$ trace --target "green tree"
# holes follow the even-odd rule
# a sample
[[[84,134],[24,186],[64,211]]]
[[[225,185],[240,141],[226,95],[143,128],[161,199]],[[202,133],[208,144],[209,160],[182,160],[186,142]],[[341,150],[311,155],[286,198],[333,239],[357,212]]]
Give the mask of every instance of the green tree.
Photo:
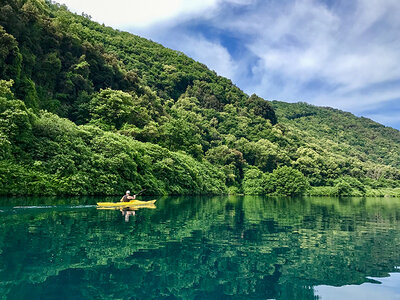
[[[272,124],[276,124],[277,120],[274,109],[273,108],[269,102],[259,97],[255,94],[254,94],[250,96],[246,102],[246,106],[251,110],[255,113],[254,114],[262,117],[271,121]]]
[[[301,172],[297,170],[287,166],[283,166],[276,169],[271,173],[267,176],[265,186],[266,191],[270,193],[287,196],[300,195],[304,193],[309,187],[309,183],[305,177]]]
[[[6,32],[0,24],[0,78],[5,79],[11,79],[18,80],[20,76],[21,70],[22,56],[19,51],[18,43],[14,37]]]
[[[102,90],[93,97],[90,103],[90,112],[93,122],[102,126],[106,128],[113,128],[120,129],[124,123],[132,123],[135,117],[135,109],[134,105],[133,96],[125,92],[113,90],[109,88]]]
[[[13,94],[11,91],[12,81],[8,81],[0,80],[0,132],[3,140],[2,144],[6,145],[10,142],[14,146],[22,146],[30,143],[32,139],[31,129],[34,118],[34,115],[28,110],[23,102],[15,99]]]
[[[265,175],[263,172],[256,168],[250,168],[245,171],[243,181],[243,192],[247,195],[253,195],[264,194],[265,192]]]

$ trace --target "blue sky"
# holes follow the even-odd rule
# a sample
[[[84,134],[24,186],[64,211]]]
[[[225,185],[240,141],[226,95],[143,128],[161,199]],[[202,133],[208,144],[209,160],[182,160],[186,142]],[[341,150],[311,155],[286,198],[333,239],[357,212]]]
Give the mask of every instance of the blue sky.
[[[400,1],[396,0],[200,0],[115,0],[111,1],[79,0],[58,0],[77,13],[85,12],[98,22],[145,37],[182,52],[203,63],[221,75],[230,78],[238,86],[249,94],[255,93],[268,100],[280,100],[290,102],[302,101],[317,105],[334,107],[362,116],[368,117],[385,125],[400,129]]]

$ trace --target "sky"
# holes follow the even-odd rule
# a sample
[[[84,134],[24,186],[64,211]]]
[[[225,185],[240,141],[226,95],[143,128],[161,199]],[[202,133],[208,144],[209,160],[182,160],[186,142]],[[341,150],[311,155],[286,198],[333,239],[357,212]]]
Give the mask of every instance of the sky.
[[[400,129],[400,0],[145,0],[116,0],[110,1],[88,0],[58,0],[77,13],[87,13],[94,21],[139,35],[180,51],[205,64],[220,75],[230,78],[237,86],[249,94],[255,93],[268,100],[279,100],[289,102],[305,102],[316,105],[333,107],[352,112],[356,115],[370,118],[385,125]]]

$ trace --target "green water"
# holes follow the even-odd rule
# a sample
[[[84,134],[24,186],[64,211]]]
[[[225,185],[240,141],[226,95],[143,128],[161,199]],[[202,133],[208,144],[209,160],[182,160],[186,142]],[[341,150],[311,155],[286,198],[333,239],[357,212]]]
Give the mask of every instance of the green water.
[[[369,299],[400,299],[400,279],[398,267],[400,263],[400,199],[349,199],[315,198],[299,199],[247,197],[169,197],[157,200],[157,209],[141,209],[128,219],[119,211],[96,210],[95,201],[118,200],[107,198],[52,199],[48,198],[0,199],[0,297],[11,299],[224,299],[339,299]]]

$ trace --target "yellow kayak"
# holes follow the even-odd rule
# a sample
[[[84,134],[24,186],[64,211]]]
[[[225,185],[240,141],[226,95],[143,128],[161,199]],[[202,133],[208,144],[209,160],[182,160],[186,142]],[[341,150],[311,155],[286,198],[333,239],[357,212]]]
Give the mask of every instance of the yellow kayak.
[[[116,207],[118,208],[123,207],[142,206],[146,206],[155,205],[153,204],[157,201],[155,200],[146,201],[138,200],[132,200],[128,202],[99,202],[96,204],[100,207]]]
[[[100,210],[125,210],[132,211],[130,210],[148,209],[156,209],[156,206],[153,204],[147,204],[145,205],[140,205],[124,206],[112,207],[102,206],[98,206],[97,209]]]

